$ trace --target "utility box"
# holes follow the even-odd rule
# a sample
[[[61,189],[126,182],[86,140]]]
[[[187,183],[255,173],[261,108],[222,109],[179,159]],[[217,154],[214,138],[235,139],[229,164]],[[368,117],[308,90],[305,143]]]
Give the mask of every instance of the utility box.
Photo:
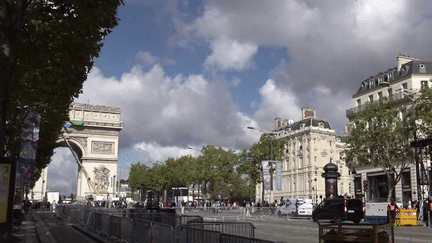
[[[55,200],[55,203],[58,203],[60,198],[60,193],[57,191],[48,191],[50,192],[46,192],[47,203],[48,201],[51,205]]]

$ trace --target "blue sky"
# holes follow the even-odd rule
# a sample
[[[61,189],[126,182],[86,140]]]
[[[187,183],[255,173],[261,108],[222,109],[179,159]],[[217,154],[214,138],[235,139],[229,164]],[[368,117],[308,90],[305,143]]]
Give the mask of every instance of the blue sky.
[[[300,111],[301,107],[314,107],[318,116],[326,118],[337,132],[343,132],[347,119],[344,112],[351,107],[351,96],[356,92],[361,81],[371,76],[396,66],[396,56],[400,53],[432,61],[432,51],[430,1],[332,1],[332,5],[325,1],[300,0],[286,1],[153,1],[125,0],[125,5],[119,7],[118,16],[122,21],[105,40],[102,50],[83,88],[83,93],[76,101],[120,107],[124,128],[121,133],[119,143],[119,163],[122,167],[122,178],[126,178],[130,164],[140,161],[145,163],[188,154],[196,156],[200,153],[187,147],[198,149],[207,144],[238,150],[246,148],[259,139],[259,132],[248,130],[248,125],[266,130],[272,129],[275,116],[297,120],[301,118]],[[53,159],[52,168],[69,163],[71,168],[76,167],[68,151],[60,148]],[[65,191],[75,190],[73,179],[67,186],[51,185]],[[51,172],[52,179],[58,176]]]

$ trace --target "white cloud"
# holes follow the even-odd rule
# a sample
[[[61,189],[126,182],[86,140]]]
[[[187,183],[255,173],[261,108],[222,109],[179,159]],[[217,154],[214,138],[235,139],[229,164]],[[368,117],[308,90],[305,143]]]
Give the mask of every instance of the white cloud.
[[[150,52],[140,52],[136,55],[136,59],[137,59],[151,65],[151,64],[155,64],[157,62],[157,58],[151,55]]]
[[[187,148],[175,146],[162,146],[154,141],[149,143],[145,142],[142,142],[134,145],[135,150],[140,154],[140,162],[149,166],[159,161],[164,161],[170,157],[177,158],[186,155],[198,156],[201,153],[199,151],[201,147],[195,148],[189,146],[185,147]],[[190,147],[193,149],[188,149]]]
[[[159,64],[155,64],[151,69],[145,72],[138,66],[133,67],[129,73],[123,74],[120,80],[104,77],[98,68],[93,69],[84,85],[83,94],[79,97],[78,102],[86,102],[89,98],[91,103],[119,106],[124,127],[120,134],[120,148],[128,147],[141,142],[148,144],[155,142],[163,147],[177,146],[182,147],[205,144],[237,148],[247,147],[251,141],[245,141],[242,120],[239,115],[226,83],[222,82],[209,82],[201,75],[194,74],[187,76],[178,75],[174,77],[167,76]]]
[[[208,69],[215,68],[219,69],[223,71],[231,70],[242,71],[247,69],[252,66],[252,57],[256,54],[258,50],[258,46],[254,43],[248,42],[241,43],[236,40],[232,40],[222,36],[222,37],[212,41],[211,46],[212,50],[212,54],[206,58],[204,65]]]
[[[48,190],[56,191],[60,191],[60,194],[65,195],[70,195],[70,193],[76,193],[77,177],[78,166],[69,148],[60,147],[54,150],[55,153],[51,159],[51,161],[47,168],[48,168],[47,187]]]
[[[273,122],[275,117],[288,118],[288,119],[299,120],[300,118],[300,108],[301,108],[298,104],[298,98],[293,91],[288,88],[284,89],[278,88],[275,84],[275,80],[269,79],[259,90],[261,97],[261,104],[259,109],[256,114],[256,119],[258,123],[263,127],[260,128],[268,130],[273,128]]]
[[[257,46],[275,46],[285,49],[289,58],[284,75],[275,80],[275,89],[292,90],[291,97],[296,96],[298,107],[307,106],[316,107],[317,113],[323,114],[340,127],[347,122],[344,110],[335,116],[330,117],[334,112],[334,106],[349,108],[351,104],[351,96],[356,92],[360,81],[396,65],[395,58],[398,53],[419,57],[428,60],[432,54],[432,33],[428,30],[432,28],[432,16],[427,10],[431,8],[431,3],[424,1],[376,1],[372,0],[358,1],[334,1],[330,4],[323,1],[294,0],[290,1],[249,1],[247,5],[241,1],[219,0],[206,3],[204,14],[196,19],[188,28],[196,28],[195,36],[209,42],[214,52],[216,39],[235,40],[241,43],[253,43]],[[310,91],[319,85],[333,91],[321,94],[328,103],[316,103],[318,99],[310,96]],[[269,107],[271,112],[259,111],[257,119],[261,122],[265,114],[275,114],[274,108]],[[331,98],[334,94],[340,94],[336,104]],[[269,116],[267,122],[275,117]],[[229,66],[230,61],[223,64]],[[265,103],[261,107],[267,107]]]
[[[175,64],[175,60],[168,58],[167,57],[161,58],[157,56],[153,56],[150,52],[140,52],[136,54],[135,58],[138,62],[143,64],[146,66],[152,66],[157,63],[158,63],[162,66],[169,65],[173,65]]]
[[[230,81],[229,86],[232,87],[236,87],[241,83],[241,79],[239,77],[235,76],[233,76]]]

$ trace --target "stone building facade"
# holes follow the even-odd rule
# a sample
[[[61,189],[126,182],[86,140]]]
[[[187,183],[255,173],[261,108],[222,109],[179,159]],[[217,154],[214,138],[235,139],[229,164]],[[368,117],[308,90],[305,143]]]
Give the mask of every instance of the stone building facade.
[[[352,97],[352,103],[351,108],[346,111],[346,115],[349,121],[346,127],[346,132],[349,132],[355,121],[355,114],[363,109],[364,105],[368,102],[376,102],[385,97],[393,100],[395,105],[400,108],[399,116],[402,116],[407,110],[412,108],[413,100],[419,96],[419,92],[422,88],[431,87],[432,69],[432,62],[428,61],[424,61],[408,56],[399,55],[397,58],[397,66],[381,72],[362,81],[358,90]],[[353,177],[353,181],[351,190],[355,191],[356,197],[361,198],[365,196],[366,201],[373,202],[387,201],[388,192],[387,179],[384,172],[380,167],[352,165],[348,165],[357,172]],[[414,163],[404,170],[402,178],[396,186],[394,196],[399,203],[406,202],[410,198],[416,200],[418,196],[417,186],[416,167]],[[429,170],[430,175],[430,161],[427,156],[423,156],[425,165]],[[367,189],[365,191],[364,182],[368,183]],[[393,161],[397,165],[397,161]]]
[[[323,167],[331,161],[339,167],[338,171],[341,175],[338,182],[338,194],[345,194],[350,195],[350,176],[344,160],[342,158],[342,153],[346,146],[341,142],[343,135],[336,133],[329,123],[327,119],[316,117],[314,108],[302,108],[302,119],[296,122],[287,119],[275,118],[275,126],[272,131],[275,139],[282,139],[286,141],[285,146],[284,157],[282,163],[282,187],[278,189],[274,186],[273,191],[269,190],[264,190],[264,200],[270,202],[284,198],[294,199],[298,198],[313,199],[313,202],[320,202],[325,196],[325,187],[324,178],[320,175],[324,172]],[[263,184],[259,183],[256,188],[256,202],[261,201]],[[273,174],[273,185],[276,185],[276,176]]]

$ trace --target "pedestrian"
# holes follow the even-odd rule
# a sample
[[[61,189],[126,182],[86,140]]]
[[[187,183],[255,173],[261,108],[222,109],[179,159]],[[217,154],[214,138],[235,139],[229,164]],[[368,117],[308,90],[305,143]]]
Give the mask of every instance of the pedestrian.
[[[410,197],[408,200],[407,209],[412,209],[413,208],[412,203],[412,201]]]
[[[246,217],[251,217],[250,207],[251,207],[250,203],[248,202],[246,205]]]
[[[185,204],[184,199],[181,204],[181,214],[185,214],[184,213]]]
[[[395,223],[396,213],[399,208],[398,207],[395,203],[393,199],[390,204],[389,204],[387,209],[388,219],[389,223],[395,224],[393,223]]]

